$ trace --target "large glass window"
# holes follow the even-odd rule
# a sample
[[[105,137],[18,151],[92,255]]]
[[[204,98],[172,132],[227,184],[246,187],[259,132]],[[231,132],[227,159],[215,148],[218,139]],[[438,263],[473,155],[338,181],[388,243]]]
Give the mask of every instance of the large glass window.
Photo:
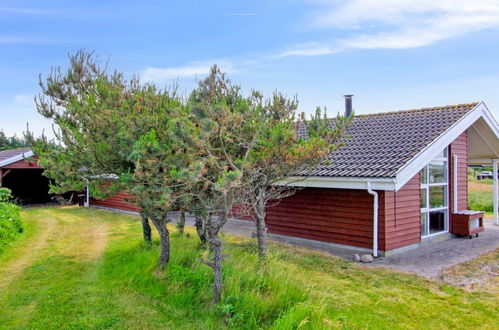
[[[427,165],[422,169],[420,174],[421,192],[421,236],[427,236],[448,230],[448,153],[446,148],[441,152]]]

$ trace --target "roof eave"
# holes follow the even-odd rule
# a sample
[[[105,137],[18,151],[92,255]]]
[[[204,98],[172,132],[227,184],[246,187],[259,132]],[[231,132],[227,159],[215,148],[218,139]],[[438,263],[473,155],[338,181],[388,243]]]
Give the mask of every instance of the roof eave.
[[[367,189],[367,183],[371,181],[372,189],[377,190],[395,190],[396,186],[395,178],[386,178],[364,177],[332,177],[310,176],[304,177],[296,176],[292,176],[275,183],[278,185],[285,185],[293,187],[302,187],[325,188],[348,189]]]
[[[11,164],[24,159],[27,158],[31,157],[35,154],[31,151],[26,151],[19,155],[14,156],[9,158],[2,161],[0,161],[0,167],[3,167]]]

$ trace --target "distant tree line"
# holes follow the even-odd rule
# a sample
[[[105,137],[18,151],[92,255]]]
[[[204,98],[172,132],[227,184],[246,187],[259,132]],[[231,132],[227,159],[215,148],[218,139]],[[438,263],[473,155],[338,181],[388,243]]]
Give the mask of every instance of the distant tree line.
[[[56,67],[46,79],[40,79],[41,93],[36,99],[37,110],[41,115],[53,121],[57,144],[49,142],[45,137],[37,138],[28,132],[26,136],[47,176],[56,182],[51,187],[52,192],[60,193],[72,190],[82,190],[89,183],[93,195],[103,197],[123,191],[134,197],[130,200],[141,208],[141,218],[145,245],[151,246],[151,222],[160,236],[159,268],[167,267],[170,255],[169,215],[171,211],[188,212],[196,217],[196,229],[202,247],[208,249],[206,254],[200,252],[200,261],[213,269],[214,303],[220,302],[223,285],[222,270],[224,255],[220,232],[237,209],[240,214],[251,215],[255,223],[259,256],[265,259],[267,233],[265,218],[267,208],[295,192],[294,184],[302,178],[292,176],[302,170],[325,162],[326,155],[341,145],[341,139],[351,119],[339,115],[332,121],[328,119],[324,110],[320,108],[308,119],[297,113],[297,100],[275,92],[269,98],[254,89],[247,96],[215,64],[210,72],[186,98],[177,94],[177,85],[162,89],[151,83],[143,83],[136,77],[127,80],[120,71],[108,71],[93,53],[81,51],[71,57],[67,71]],[[306,127],[306,137],[298,134],[298,127]],[[183,233],[182,220],[178,232]]]
[[[0,150],[4,150],[11,149],[27,147],[29,146],[29,142],[22,137],[18,137],[17,135],[9,136],[6,135],[3,130],[0,130]]]

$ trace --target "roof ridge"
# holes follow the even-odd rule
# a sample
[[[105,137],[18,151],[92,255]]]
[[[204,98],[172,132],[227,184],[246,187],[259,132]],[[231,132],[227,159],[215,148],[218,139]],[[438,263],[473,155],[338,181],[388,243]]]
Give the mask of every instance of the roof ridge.
[[[400,113],[417,112],[448,109],[453,108],[474,107],[481,103],[479,102],[473,102],[471,103],[456,104],[450,105],[438,106],[432,107],[428,107],[413,109],[396,110],[392,111],[387,111],[374,113],[360,114],[353,116],[356,117],[361,117],[376,116],[381,115],[396,114]]]

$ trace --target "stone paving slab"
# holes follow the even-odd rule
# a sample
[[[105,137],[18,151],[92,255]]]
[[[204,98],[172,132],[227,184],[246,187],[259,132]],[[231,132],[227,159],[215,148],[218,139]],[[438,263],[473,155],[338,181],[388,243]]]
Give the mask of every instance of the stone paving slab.
[[[499,248],[499,226],[493,225],[492,219],[488,218],[484,220],[485,231],[479,234],[479,237],[470,239],[467,237],[455,237],[439,242],[433,242],[427,245],[386,257],[375,260],[374,266],[383,266],[416,273],[425,277],[438,277],[442,271],[455,265],[477,257],[483,254]]]

